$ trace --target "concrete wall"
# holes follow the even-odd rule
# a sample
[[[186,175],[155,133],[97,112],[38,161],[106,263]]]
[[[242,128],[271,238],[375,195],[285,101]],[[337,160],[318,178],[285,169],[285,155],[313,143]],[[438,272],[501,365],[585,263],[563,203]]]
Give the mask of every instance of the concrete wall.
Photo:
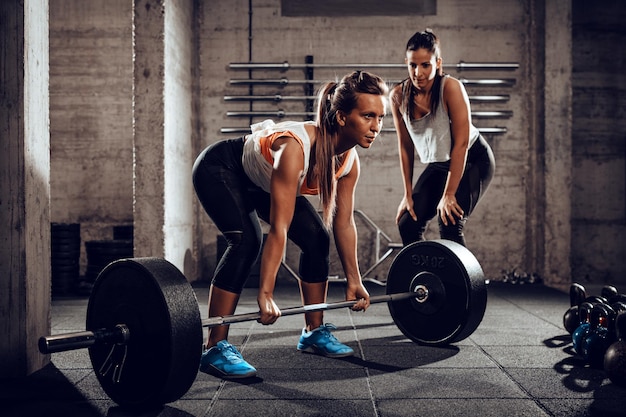
[[[626,40],[623,23],[626,18],[626,6],[625,2],[602,1],[589,3],[578,0],[573,0],[573,104],[572,157],[573,161],[572,216],[572,277],[581,281],[602,284],[617,282],[626,285],[626,83],[623,76],[626,69],[626,56],[623,51]]]
[[[49,331],[50,303],[50,165],[49,104],[48,4],[48,0],[38,0],[25,3],[20,1],[4,1],[0,3],[0,146],[0,225],[0,332],[2,336],[0,343],[0,377],[5,378],[27,375],[39,369],[49,361],[49,357],[40,354],[37,349],[38,338]]]
[[[176,264],[187,276],[195,277],[195,264],[192,259],[195,218],[194,204],[195,196],[190,178],[193,163],[196,156],[193,145],[197,138],[195,130],[196,124],[193,106],[193,92],[195,69],[194,17],[192,4],[185,2],[170,2],[171,7],[166,7],[165,20],[165,115],[164,123],[165,139],[165,195],[175,197],[165,199],[165,258]]]
[[[192,261],[193,235],[194,224],[193,193],[190,177],[194,156],[192,146],[194,117],[192,113],[192,92],[195,57],[193,34],[193,2],[166,2],[146,0],[137,0],[134,4],[135,85],[134,106],[135,115],[134,156],[134,204],[135,256],[152,256],[163,257],[171,262],[190,278],[194,277],[195,266]]]
[[[133,223],[133,103],[132,4],[126,0],[98,1],[52,0],[50,4],[50,94],[51,220],[60,223],[80,223],[82,242],[113,238],[112,226]],[[87,262],[83,245],[81,264],[83,273]]]
[[[147,27],[139,43],[149,49],[139,50],[139,75],[133,92],[133,3],[123,0],[108,2],[53,0],[51,4],[51,92],[52,218],[54,222],[81,223],[81,241],[112,239],[114,226],[137,224],[135,256],[164,256],[193,277],[195,265],[190,261],[193,236],[193,193],[189,179],[194,152],[190,144],[194,136],[191,93],[194,58],[193,47],[193,2],[170,2],[165,15],[161,14],[160,2],[137,2],[140,25]],[[83,245],[81,264],[83,273],[88,262]],[[133,197],[135,179],[138,185],[139,200]],[[137,135],[139,155],[132,154]],[[149,14],[159,20],[150,21]],[[135,110],[138,122],[133,119]]]

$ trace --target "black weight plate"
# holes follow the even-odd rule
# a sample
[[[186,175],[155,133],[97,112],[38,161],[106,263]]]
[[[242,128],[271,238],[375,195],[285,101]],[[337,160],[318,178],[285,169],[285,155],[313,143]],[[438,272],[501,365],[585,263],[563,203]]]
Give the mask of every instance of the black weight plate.
[[[439,346],[463,340],[474,332],[482,320],[486,308],[487,294],[484,275],[480,265],[472,253],[462,245],[448,240],[432,240],[416,242],[407,246],[400,251],[392,263],[386,285],[387,294],[415,291],[417,286],[422,285],[429,289],[429,298],[420,304],[414,298],[388,302],[390,313],[395,323],[405,336],[418,344]]]
[[[178,399],[185,394],[195,379],[199,365],[203,338],[202,323],[195,293],[182,274],[174,265],[160,258],[137,258],[119,260],[108,265],[98,276],[94,284],[88,304],[86,326],[87,330],[115,327],[119,323],[129,327],[130,338],[127,344],[126,358],[121,369],[119,383],[113,379],[113,368],[104,374],[100,371],[106,368],[107,358],[114,347],[113,356],[117,358],[114,362],[121,363],[124,351],[122,346],[105,343],[95,344],[89,348],[91,363],[102,388],[111,399],[120,405],[131,408],[144,408],[161,405]]]

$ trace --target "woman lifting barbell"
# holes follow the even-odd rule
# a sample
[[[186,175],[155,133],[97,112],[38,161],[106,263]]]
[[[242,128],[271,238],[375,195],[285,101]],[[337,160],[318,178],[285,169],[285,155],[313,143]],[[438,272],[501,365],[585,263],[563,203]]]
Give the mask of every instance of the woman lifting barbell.
[[[405,61],[410,76],[392,89],[390,97],[392,114],[398,137],[401,169],[404,186],[404,196],[398,208],[396,220],[404,246],[416,241],[421,241],[430,220],[437,214],[441,238],[454,241],[465,246],[463,228],[468,218],[489,186],[495,170],[495,162],[492,150],[477,128],[472,124],[469,100],[463,85],[458,79],[444,74],[439,40],[430,30],[414,33],[407,43]],[[414,168],[414,155],[417,150],[421,162],[428,164],[413,187],[412,183]]]
[[[273,298],[276,278],[288,238],[302,249],[299,268],[301,296],[305,305],[322,303],[326,300],[329,265],[330,230],[332,230],[338,253],[347,281],[346,300],[360,300],[351,308],[356,311],[366,310],[369,305],[369,294],[362,282],[357,260],[357,233],[353,217],[355,188],[359,177],[360,165],[356,147],[369,148],[380,132],[386,111],[387,85],[380,77],[367,72],[355,71],[338,82],[329,82],[322,87],[318,95],[316,121],[304,122],[287,121],[276,124],[270,120],[253,125],[251,133],[243,138],[221,141],[206,148],[198,157],[193,169],[193,182],[197,195],[205,210],[226,239],[227,247],[216,268],[209,293],[208,317],[230,315],[234,313],[246,279],[262,247],[258,300],[261,324],[273,324],[281,313]],[[256,375],[256,369],[245,361],[239,351],[227,341],[228,325],[210,328],[199,370],[224,378],[244,378]],[[334,357],[351,356],[354,352],[350,347],[339,342],[331,333],[335,326],[323,323],[323,311],[305,312],[305,325],[296,348]],[[320,195],[322,210],[322,219],[304,195]],[[269,224],[269,232],[263,246],[259,217]]]

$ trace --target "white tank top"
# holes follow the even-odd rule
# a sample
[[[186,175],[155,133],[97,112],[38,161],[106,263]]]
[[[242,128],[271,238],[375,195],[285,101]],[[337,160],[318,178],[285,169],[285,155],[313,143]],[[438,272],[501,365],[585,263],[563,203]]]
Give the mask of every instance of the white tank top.
[[[403,112],[403,119],[418,155],[422,163],[445,162],[450,160],[450,155],[452,146],[452,142],[449,116],[445,108],[443,98],[443,90],[445,82],[449,76],[445,75],[441,81],[440,99],[434,117],[432,111],[421,118],[412,120],[406,109]],[[472,124],[470,124],[470,135],[468,148],[472,146],[479,136],[479,130]]]
[[[311,147],[311,140],[305,127],[307,125],[315,126],[315,122],[311,121],[303,122],[286,121],[277,123],[270,119],[251,125],[252,133],[245,137],[242,161],[244,170],[253,183],[269,193],[275,153],[271,148],[272,140],[285,135],[294,137],[301,145],[303,149],[304,161],[303,173],[299,179],[299,190],[298,195],[307,194],[317,194],[317,190],[309,188],[305,182],[307,172],[309,167]],[[337,169],[336,178],[340,178],[350,172],[354,162],[358,157],[355,149],[350,149],[341,166]]]

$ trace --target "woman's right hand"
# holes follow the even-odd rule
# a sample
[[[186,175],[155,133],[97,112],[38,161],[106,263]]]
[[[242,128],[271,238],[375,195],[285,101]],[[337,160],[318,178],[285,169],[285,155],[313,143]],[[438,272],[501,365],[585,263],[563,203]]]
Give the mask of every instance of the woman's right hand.
[[[414,211],[413,207],[413,203],[412,196],[404,196],[398,208],[396,219],[396,224],[398,224],[401,218],[407,211],[411,217],[415,221],[417,221],[417,217]]]
[[[267,325],[273,324],[281,315],[281,311],[275,303],[272,295],[262,294],[260,293],[257,300],[259,306],[260,312],[260,317],[257,321],[262,324]]]

